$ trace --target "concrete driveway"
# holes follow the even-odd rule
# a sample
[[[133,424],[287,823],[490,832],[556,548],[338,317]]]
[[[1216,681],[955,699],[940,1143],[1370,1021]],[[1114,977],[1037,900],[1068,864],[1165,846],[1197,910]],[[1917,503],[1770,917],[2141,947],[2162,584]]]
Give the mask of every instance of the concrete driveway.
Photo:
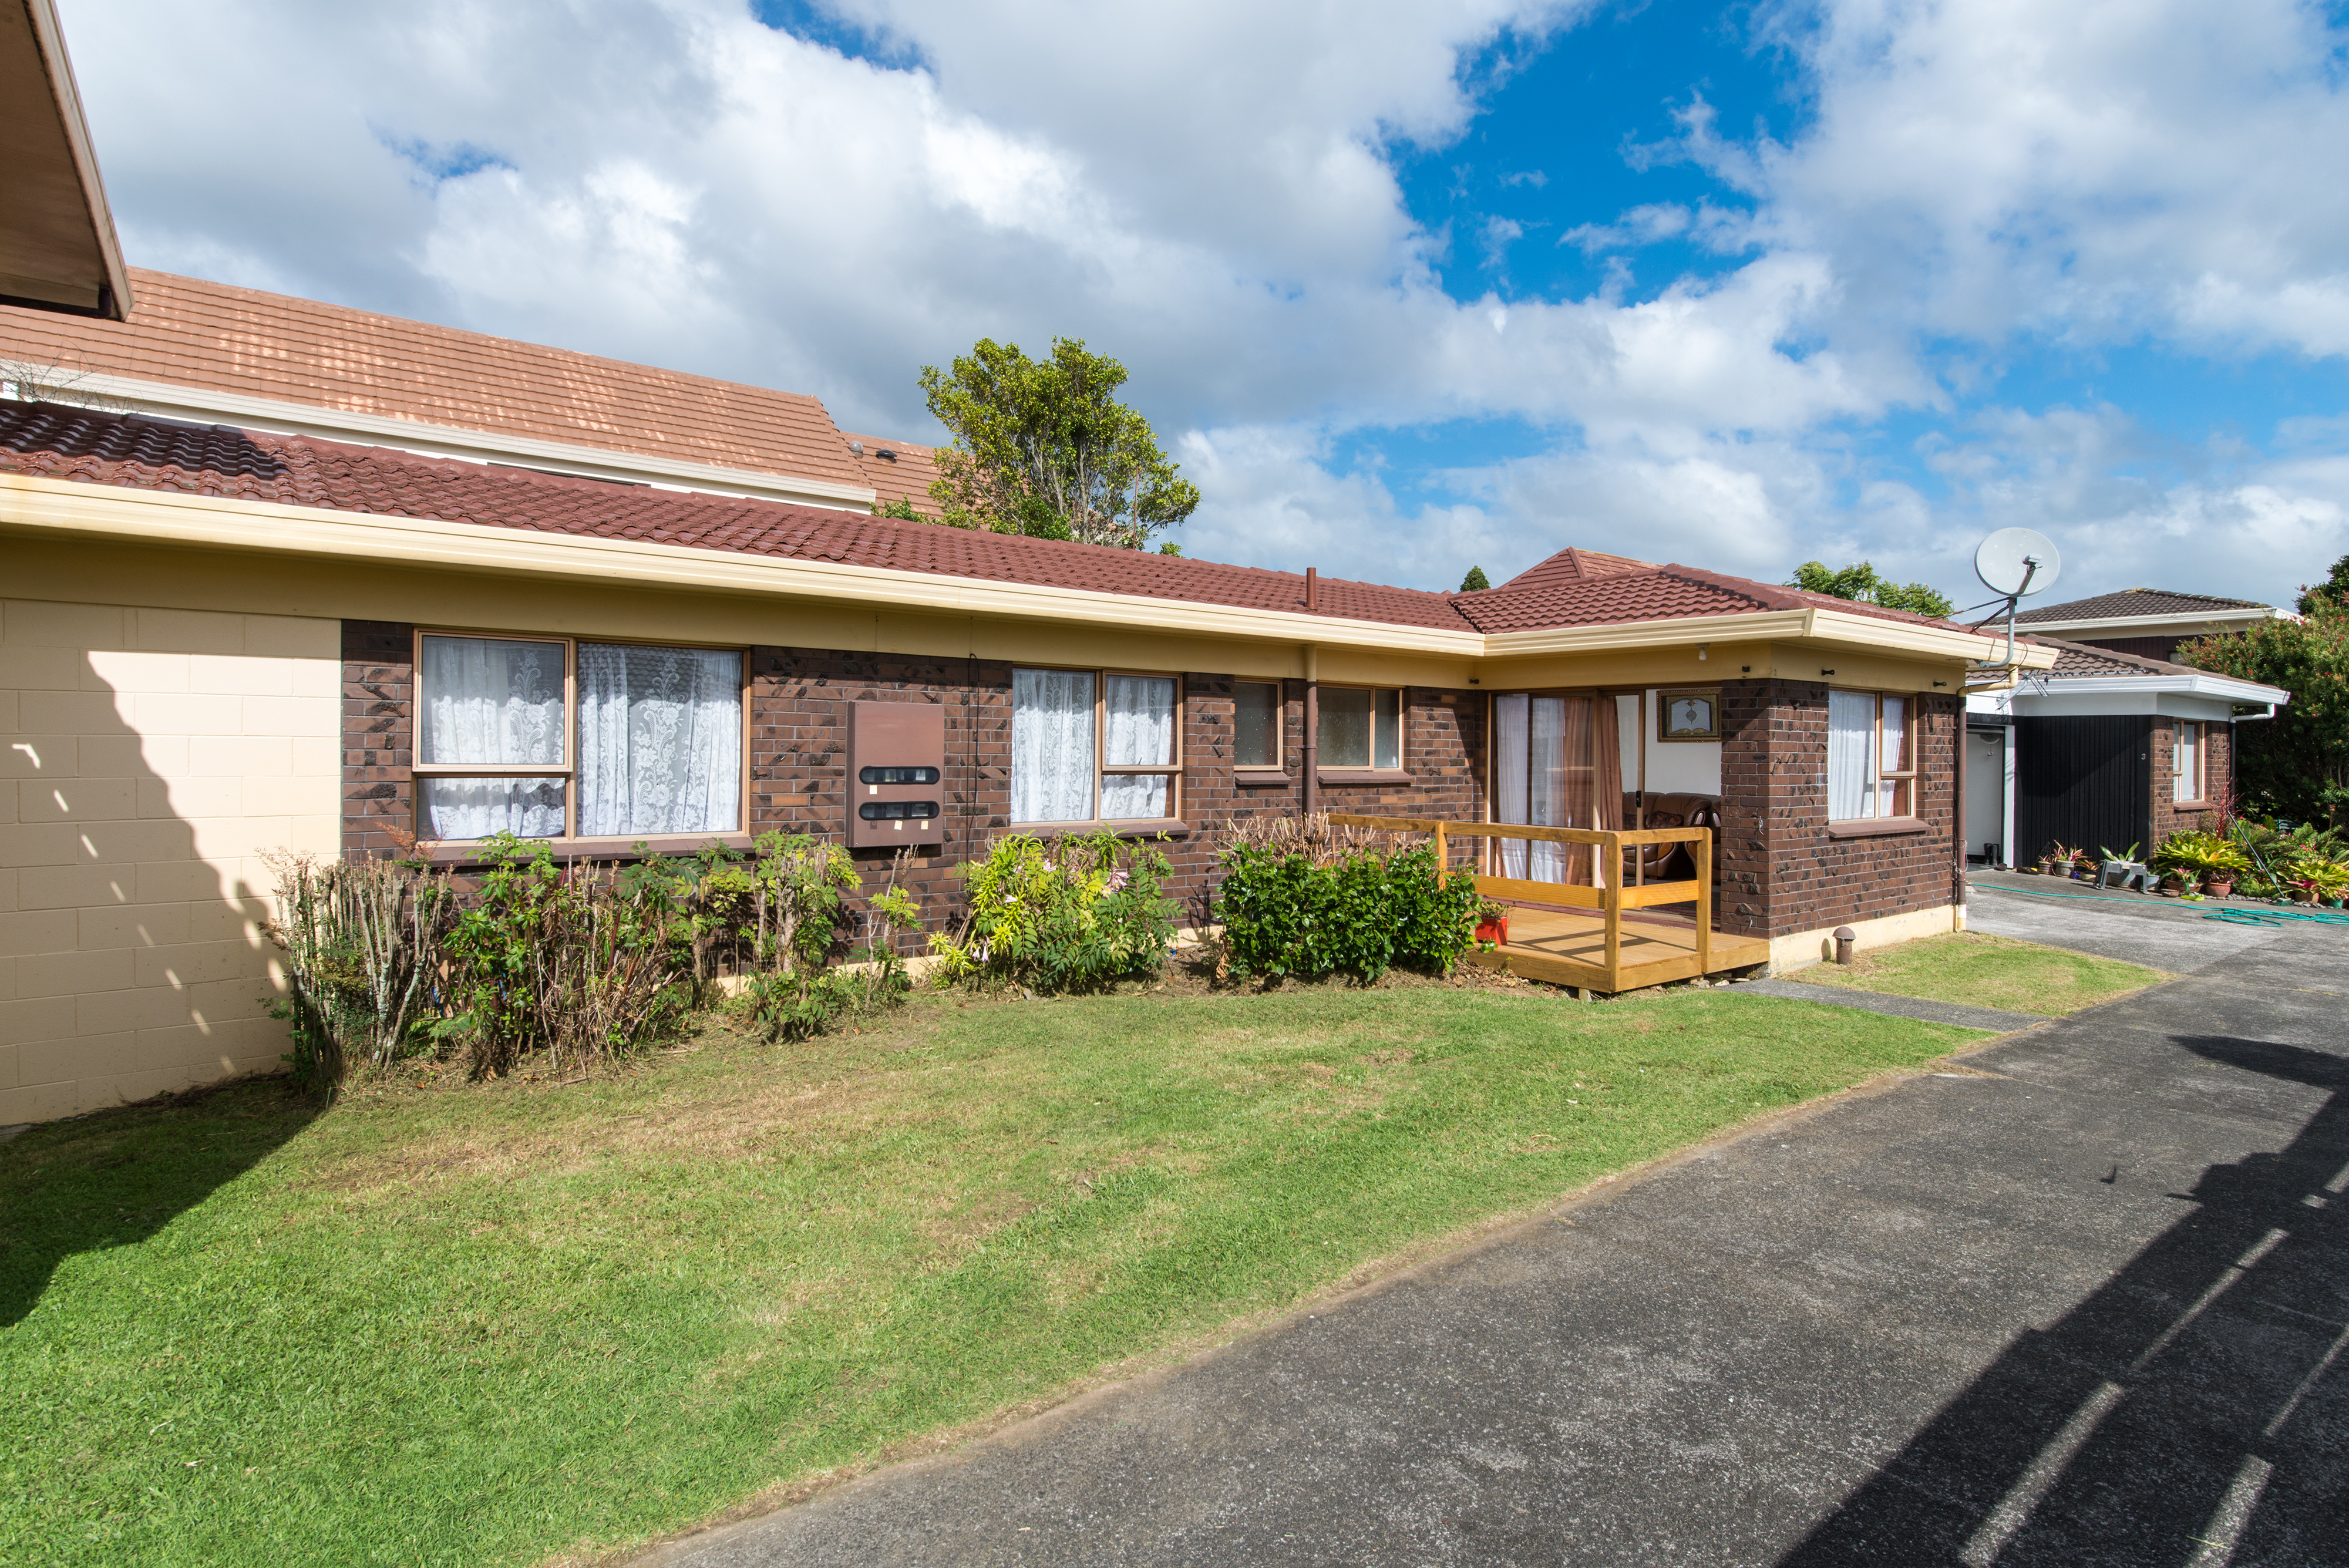
[[[2178,913],[2084,906],[2065,937],[2159,952],[2179,981],[2003,1041],[1951,1066],[1787,1119],[1164,1375],[1108,1390],[950,1455],[882,1472],[802,1506],[663,1549],[656,1562],[696,1564],[2349,1564],[2349,931],[2173,930]],[[2044,905],[1980,888],[1976,925],[2051,939]]]

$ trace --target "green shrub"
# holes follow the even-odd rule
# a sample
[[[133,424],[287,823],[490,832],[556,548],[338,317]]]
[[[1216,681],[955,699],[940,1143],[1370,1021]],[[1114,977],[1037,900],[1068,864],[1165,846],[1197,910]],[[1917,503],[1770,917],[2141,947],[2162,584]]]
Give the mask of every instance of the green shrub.
[[[1164,962],[1174,940],[1175,906],[1161,890],[1170,865],[1164,854],[1145,845],[1124,845],[1107,833],[1046,843],[1026,834],[1009,836],[994,843],[985,859],[961,868],[969,884],[969,909],[957,932],[931,939],[940,962],[939,981],[1014,984],[1046,992],[1094,990],[1115,980],[1155,972]]]
[[[890,885],[867,902],[863,944],[850,953],[850,967],[827,966],[843,912],[843,894],[857,886],[853,864],[843,848],[806,836],[768,833],[757,841],[759,858],[752,872],[755,887],[755,967],[744,977],[743,1005],[772,1041],[804,1039],[829,1029],[843,1014],[870,1012],[898,1000],[911,989],[904,961],[895,951],[894,933],[919,919],[918,904],[896,884],[895,871]]]
[[[1221,857],[1226,874],[1215,903],[1232,971],[1238,974],[1275,980],[1341,974],[1372,981],[1395,966],[1445,974],[1472,944],[1480,904],[1472,875],[1442,873],[1431,847],[1422,846],[1384,854],[1365,849],[1320,865],[1304,852],[1246,842],[1234,844]]]

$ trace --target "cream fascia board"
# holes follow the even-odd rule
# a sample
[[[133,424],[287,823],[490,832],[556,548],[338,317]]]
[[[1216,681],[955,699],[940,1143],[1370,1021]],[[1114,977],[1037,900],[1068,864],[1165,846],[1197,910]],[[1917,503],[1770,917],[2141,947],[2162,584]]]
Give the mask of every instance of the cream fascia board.
[[[1682,618],[1494,634],[1487,638],[1487,658],[1499,659],[1683,646],[1692,642],[1777,640],[1832,647],[1861,647],[1876,651],[1935,659],[1983,662],[2003,659],[2004,640],[1977,633],[1883,620],[1878,618],[1816,608],[1721,616]],[[2055,651],[2017,645],[2017,663],[2031,668],[2052,668]]]
[[[0,525],[163,545],[296,554],[350,561],[624,583],[677,589],[751,594],[934,613],[1093,624],[1250,640],[1275,640],[1475,659],[1485,651],[1482,635],[1290,612],[1268,611],[1039,585],[1001,584],[964,577],[573,535],[543,535],[493,526],[289,506],[284,504],[0,474]]]
[[[2286,618],[2286,613],[2275,607],[2261,607],[2199,612],[2189,615],[2168,614],[2035,621],[2016,620],[2017,633],[2055,633],[2075,630],[2162,632],[2174,628],[2189,630],[2199,625],[2215,622],[2251,622]],[[2002,631],[2003,621],[1997,622]]]
[[[139,411],[205,423],[229,423],[281,433],[346,441],[357,436],[380,438],[405,450],[477,462],[519,459],[585,472],[590,476],[666,483],[735,495],[846,509],[870,509],[878,496],[873,488],[661,458],[174,385],[95,373],[75,379],[74,389],[129,405]]]
[[[1782,639],[1941,659],[1982,660],[2002,650],[1994,639],[1816,609],[1669,619],[1495,635],[1038,585],[1007,584],[945,575],[425,519],[384,515],[0,473],[0,524],[37,532],[113,538],[160,545],[298,554],[314,557],[799,598],[922,612],[1133,627],[1194,635],[1478,660]],[[2052,665],[2054,650],[2018,646],[2018,664]]]

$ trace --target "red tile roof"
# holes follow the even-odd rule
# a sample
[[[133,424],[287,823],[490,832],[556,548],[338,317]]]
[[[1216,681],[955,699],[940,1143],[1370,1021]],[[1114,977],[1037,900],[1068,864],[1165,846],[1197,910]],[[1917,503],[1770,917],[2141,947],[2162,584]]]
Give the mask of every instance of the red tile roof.
[[[1653,564],[1629,557],[1569,547],[1556,554],[1500,586],[1501,590],[1546,588],[1586,581],[1598,577],[1655,570]]]
[[[934,459],[934,448],[897,440],[843,432],[865,483],[875,488],[879,505],[885,507],[900,498],[910,500],[916,511],[930,516],[939,515],[940,506],[930,496],[930,485],[938,476]]]
[[[0,356],[73,373],[88,372],[473,431],[849,485],[868,483],[823,404],[815,397],[744,385],[191,278],[132,269],[136,306],[120,325],[0,306]]]
[[[2056,662],[2045,675],[2050,679],[2120,678],[2191,675],[2200,672],[2190,667],[2044,636],[2021,636],[2018,640],[2056,649]]]
[[[1194,603],[1302,613],[1303,576],[1112,547],[1011,536],[820,508],[605,483],[371,447],[38,403],[0,402],[0,472],[387,516],[406,516],[536,532],[634,540],[757,556],[829,561],[989,581],[1052,586]],[[1909,624],[1937,624],[1920,617],[1682,566],[1631,564],[1583,576],[1552,573],[1548,583],[1455,596],[1329,577],[1318,582],[1319,612],[1333,617],[1444,630],[1497,632],[1822,607]]]

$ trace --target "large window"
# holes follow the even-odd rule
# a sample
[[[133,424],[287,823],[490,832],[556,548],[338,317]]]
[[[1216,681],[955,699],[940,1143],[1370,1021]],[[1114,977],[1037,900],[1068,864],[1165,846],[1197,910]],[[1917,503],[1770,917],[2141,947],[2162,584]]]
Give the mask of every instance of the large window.
[[[740,651],[542,639],[425,633],[418,639],[415,773],[419,836],[432,840],[479,839],[504,830],[529,838],[626,838],[736,833],[742,829],[743,662]]]
[[[1239,681],[1235,684],[1233,765],[1239,769],[1278,769],[1282,767],[1282,732],[1285,707],[1280,684],[1274,682]]]
[[[1180,685],[1175,676],[1019,668],[1014,671],[1010,818],[1019,824],[1167,820],[1178,815],[1180,766]]]
[[[1400,690],[1322,686],[1318,693],[1317,765],[1321,768],[1399,770],[1402,765],[1402,712]]]
[[[2205,759],[2203,726],[2198,722],[2178,721],[2175,724],[2174,753],[2172,762],[2174,799],[2180,803],[2199,803],[2205,800]]]
[[[1829,692],[1828,815],[1833,822],[1912,816],[1915,776],[1913,720],[1909,699],[1899,695],[1837,690]]]

